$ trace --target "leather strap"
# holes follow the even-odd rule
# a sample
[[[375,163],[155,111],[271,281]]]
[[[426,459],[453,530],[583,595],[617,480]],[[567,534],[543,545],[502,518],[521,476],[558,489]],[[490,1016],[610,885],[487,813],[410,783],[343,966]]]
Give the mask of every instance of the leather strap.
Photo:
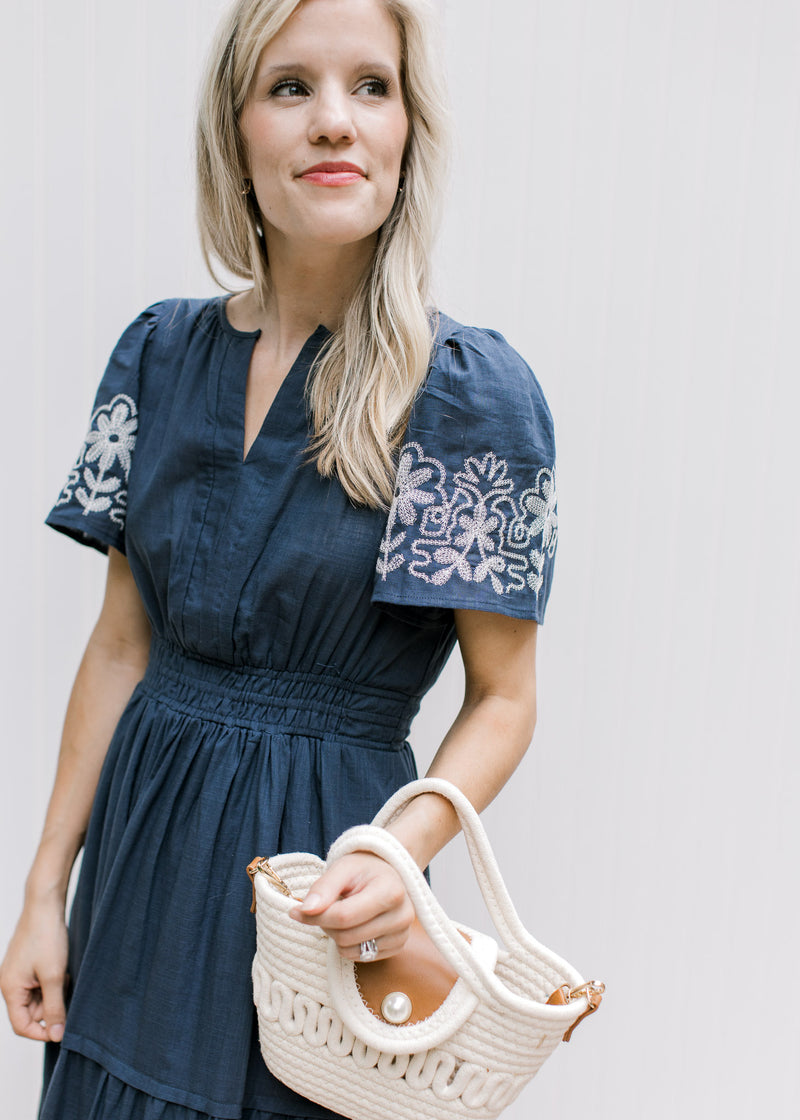
[[[586,991],[580,992],[587,996],[588,1002],[586,1010],[578,1017],[563,1036],[563,1042],[569,1042],[575,1029],[583,1020],[596,1011],[602,1000],[602,993],[605,985],[585,985]],[[565,1005],[571,1002],[572,993],[565,984],[554,991],[546,1002],[552,1005]]]

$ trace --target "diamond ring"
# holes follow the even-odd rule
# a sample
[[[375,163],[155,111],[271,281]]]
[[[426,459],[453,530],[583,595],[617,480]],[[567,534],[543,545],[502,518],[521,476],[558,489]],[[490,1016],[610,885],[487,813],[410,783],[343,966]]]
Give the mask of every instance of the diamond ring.
[[[375,938],[360,942],[360,951],[359,960],[363,963],[367,963],[375,960],[378,955],[377,942]]]

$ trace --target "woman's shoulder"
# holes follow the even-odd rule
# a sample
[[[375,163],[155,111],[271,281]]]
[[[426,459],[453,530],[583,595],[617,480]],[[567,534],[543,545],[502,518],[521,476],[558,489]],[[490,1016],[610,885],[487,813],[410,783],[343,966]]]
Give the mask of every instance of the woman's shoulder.
[[[503,425],[511,422],[515,428],[521,423],[535,428],[540,439],[552,441],[552,417],[542,388],[530,365],[498,330],[466,325],[438,312],[435,328],[431,367],[423,394],[433,409],[444,405],[448,410],[456,408],[459,414],[469,413],[478,424],[502,430]]]
[[[226,297],[215,296],[202,298],[179,297],[159,300],[145,308],[128,327],[128,331],[136,330],[140,333],[156,332],[173,337],[177,334],[185,333],[190,334],[199,329],[205,331],[222,329],[225,321],[224,303]]]
[[[541,387],[529,364],[498,330],[463,324],[440,312],[436,317],[431,371],[439,376],[463,383],[472,383],[479,388],[490,388],[494,393],[515,390],[541,393]]]
[[[234,336],[242,334],[229,324],[225,311],[226,296],[213,296],[205,298],[172,298],[160,300],[148,306],[125,328],[111,355],[110,366],[120,365],[137,370],[140,378],[150,369],[162,375],[169,370],[182,365],[188,352],[194,348],[198,339],[206,345],[213,345],[227,334]]]

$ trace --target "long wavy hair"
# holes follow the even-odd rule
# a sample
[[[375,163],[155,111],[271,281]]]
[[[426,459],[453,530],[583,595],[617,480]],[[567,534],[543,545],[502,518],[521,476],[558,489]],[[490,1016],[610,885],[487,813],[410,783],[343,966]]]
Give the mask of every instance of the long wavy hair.
[[[441,65],[432,49],[434,34],[428,0],[381,0],[398,26],[401,44],[401,75],[409,132],[403,163],[404,187],[380,230],[373,259],[346,308],[342,322],[323,349],[310,374],[307,391],[314,426],[310,452],[322,477],[336,476],[352,502],[385,509],[393,494],[396,454],[415,397],[427,375],[435,326],[425,306],[429,296],[431,250],[438,222],[449,146],[449,132]],[[259,210],[252,194],[242,194],[248,171],[247,151],[239,125],[262,51],[304,0],[237,0],[222,22],[210,56],[201,92],[197,129],[198,216],[203,254],[212,275],[223,288],[233,290],[219,272],[219,264],[233,277],[251,282],[263,306],[271,281]]]

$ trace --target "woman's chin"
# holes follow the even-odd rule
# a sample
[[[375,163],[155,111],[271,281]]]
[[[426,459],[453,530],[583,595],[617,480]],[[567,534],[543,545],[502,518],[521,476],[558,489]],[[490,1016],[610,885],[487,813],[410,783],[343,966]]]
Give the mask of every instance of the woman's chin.
[[[321,251],[329,251],[339,248],[343,250],[363,246],[364,250],[372,254],[380,225],[365,227],[363,222],[356,223],[339,222],[328,223],[292,236],[281,235],[285,246],[304,255],[316,248]],[[267,238],[267,248],[269,256],[269,238]]]

